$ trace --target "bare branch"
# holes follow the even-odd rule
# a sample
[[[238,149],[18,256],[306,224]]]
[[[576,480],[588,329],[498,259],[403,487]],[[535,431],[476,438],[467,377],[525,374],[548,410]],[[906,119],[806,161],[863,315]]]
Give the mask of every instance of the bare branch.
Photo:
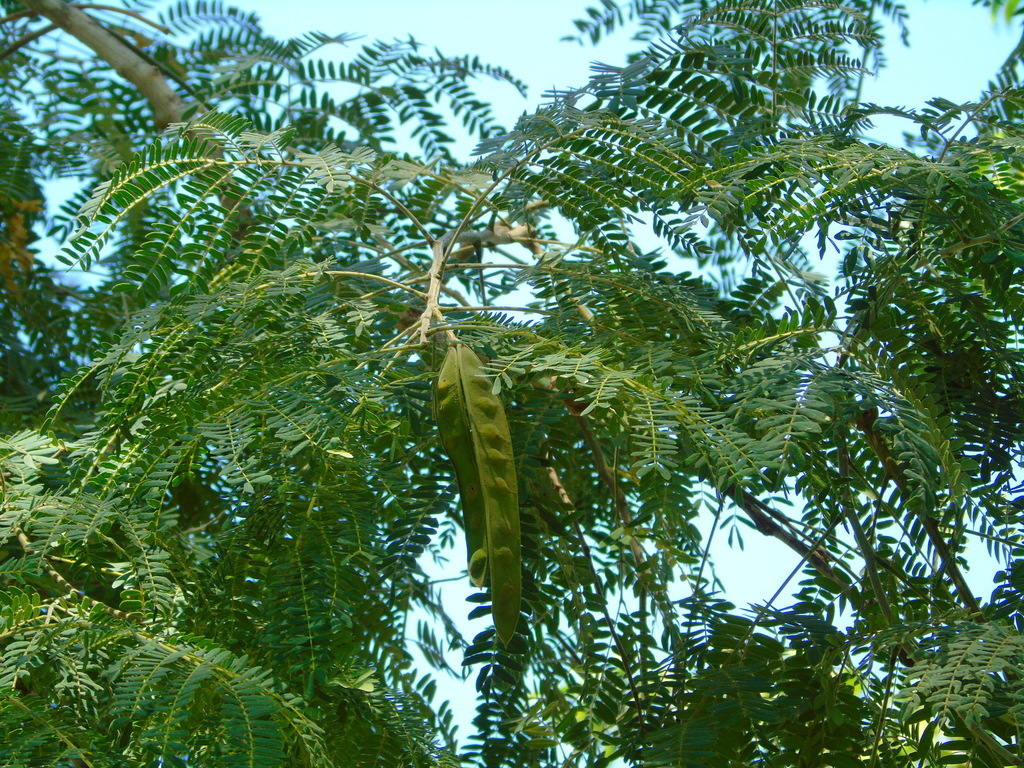
[[[156,124],[160,128],[182,120],[186,104],[182,98],[168,83],[160,68],[141,55],[125,42],[79,8],[60,0],[20,0],[29,10],[42,16],[90,48],[124,79],[133,84],[152,106]]]

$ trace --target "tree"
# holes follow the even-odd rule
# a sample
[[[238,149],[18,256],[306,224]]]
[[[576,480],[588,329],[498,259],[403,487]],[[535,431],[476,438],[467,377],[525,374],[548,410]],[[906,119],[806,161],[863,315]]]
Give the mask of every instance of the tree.
[[[255,16],[208,0],[184,0],[156,14],[147,2],[112,6],[49,0],[0,0],[5,49],[0,54],[0,326],[2,330],[0,572],[0,764],[6,766],[449,765],[888,766],[1024,764],[1021,515],[1024,223],[1020,69],[1012,57],[975,104],[935,100],[921,112],[858,103],[859,86],[880,57],[882,17],[903,24],[903,8],[889,1],[607,0],[576,25],[584,40],[633,26],[645,50],[502,129],[472,89],[479,76],[522,87],[511,74],[472,58],[423,53],[413,40],[338,49],[345,36],[273,40]],[[718,591],[705,518],[747,526],[793,551],[797,577],[770,604],[737,609]],[[464,580],[463,528],[493,579],[475,562],[469,638],[440,601],[452,575]],[[479,696],[472,734],[459,740],[439,682],[473,674]],[[966,577],[968,545],[981,542],[1004,564],[992,596],[976,596]],[[919,135],[909,150],[866,142],[863,131],[875,114],[899,115]],[[32,245],[43,233],[62,239],[64,261],[88,271],[78,284]],[[81,185],[66,204],[45,202],[43,183],[59,175]],[[455,131],[480,140],[474,160],[454,157]],[[835,275],[813,272],[825,255],[836,254]]]

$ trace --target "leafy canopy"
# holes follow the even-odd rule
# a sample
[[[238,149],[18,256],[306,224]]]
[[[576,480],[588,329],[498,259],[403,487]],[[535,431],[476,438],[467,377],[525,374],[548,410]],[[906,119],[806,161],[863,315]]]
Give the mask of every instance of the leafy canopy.
[[[587,85],[561,92],[506,130],[473,90],[478,77],[522,87],[512,74],[473,58],[426,52],[414,40],[368,43],[316,33],[280,42],[253,15],[213,0],[73,6],[61,0],[0,0],[0,492],[0,766],[383,766],[406,765],[884,766],[1024,764],[1022,500],[1024,188],[1019,47],[975,103],[935,100],[919,112],[859,102],[860,85],[881,60],[882,20],[907,21],[898,2],[605,0],[576,23],[583,41],[632,27],[641,50],[623,66],[600,65]],[[494,635],[487,584],[454,612],[441,597],[466,581],[458,485],[436,429],[432,390],[447,347],[456,339],[481,354],[510,426],[522,537],[522,613],[507,645]],[[768,604],[737,608],[719,591],[711,542],[741,530],[774,538],[794,573]],[[965,552],[982,544],[1003,566],[991,596],[974,593]],[[476,680],[476,718],[459,729],[442,691],[450,677]],[[896,114],[918,138],[908,150],[863,139],[872,117]],[[87,273],[78,279],[32,243],[44,234],[62,241],[61,262]],[[57,177],[77,184],[69,202],[46,201],[43,186]],[[480,143],[468,161],[454,147],[461,131]],[[1016,2],[993,8],[1016,19]]]

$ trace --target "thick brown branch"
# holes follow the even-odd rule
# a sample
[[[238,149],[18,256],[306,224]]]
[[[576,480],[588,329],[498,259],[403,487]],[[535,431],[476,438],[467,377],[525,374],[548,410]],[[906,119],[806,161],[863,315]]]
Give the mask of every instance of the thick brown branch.
[[[789,531],[785,529],[771,518],[781,516],[754,496],[742,489],[735,486],[727,491],[727,495],[745,512],[757,530],[761,533],[778,539],[799,555],[820,574],[836,584],[844,595],[852,598],[851,585],[840,578],[833,568],[827,552],[820,547],[810,547]]]
[[[159,67],[149,61],[79,8],[60,0],[20,0],[29,10],[42,16],[90,48],[124,79],[133,84],[152,106],[156,125],[160,128],[182,120],[186,104],[182,98],[168,83]]]

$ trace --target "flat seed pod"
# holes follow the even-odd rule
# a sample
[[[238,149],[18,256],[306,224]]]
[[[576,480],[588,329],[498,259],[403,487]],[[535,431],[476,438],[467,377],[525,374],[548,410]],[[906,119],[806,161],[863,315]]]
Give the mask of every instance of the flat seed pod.
[[[435,391],[435,413],[443,446],[454,466],[462,500],[470,578],[475,585],[483,586],[489,575],[493,618],[498,636],[506,646],[515,634],[521,603],[521,572],[520,531],[517,481],[509,428],[501,401],[492,391],[479,357],[466,345],[454,344],[449,348],[440,370]]]
[[[462,503],[467,550],[467,559],[471,580],[479,588],[486,582],[487,566],[486,513],[479,474],[464,399],[462,382],[458,370],[459,360],[456,345],[451,345],[442,364],[435,387],[434,410],[442,445],[453,465]]]
[[[459,368],[487,518],[487,565],[490,572],[493,617],[499,638],[506,646],[514,635],[518,621],[521,602],[521,563],[518,489],[510,433],[504,409],[499,398],[492,391],[491,384],[485,374],[479,357],[468,347],[458,344]]]

